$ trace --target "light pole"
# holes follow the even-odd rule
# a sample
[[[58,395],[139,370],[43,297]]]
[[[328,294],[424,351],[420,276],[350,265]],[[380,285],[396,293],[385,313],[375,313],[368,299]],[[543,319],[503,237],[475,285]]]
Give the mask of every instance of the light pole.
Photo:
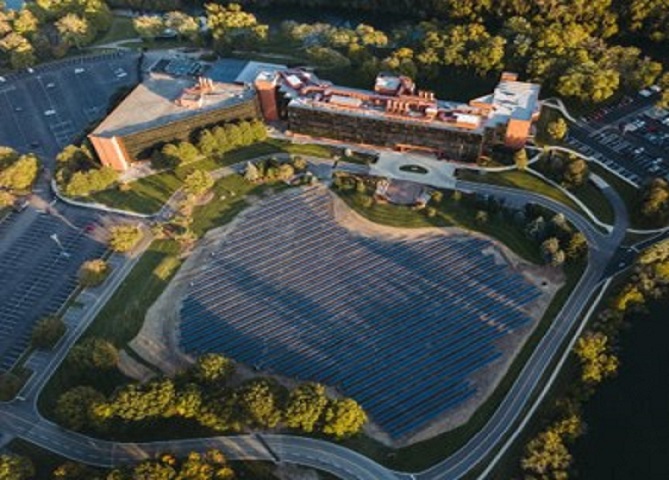
[[[65,249],[61,243],[56,233],[55,233],[50,236],[50,237],[59,247],[61,250],[61,255],[69,259],[70,255]]]

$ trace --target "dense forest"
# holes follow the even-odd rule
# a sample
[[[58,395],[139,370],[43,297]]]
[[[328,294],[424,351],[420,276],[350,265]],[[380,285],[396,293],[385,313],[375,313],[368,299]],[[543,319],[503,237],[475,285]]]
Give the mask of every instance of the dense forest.
[[[669,88],[669,74],[664,74],[662,61],[669,62],[665,47],[669,45],[669,3],[663,0],[598,0],[587,2],[572,0],[545,0],[532,2],[524,0],[401,0],[267,0],[260,2],[246,0],[240,3],[255,11],[267,7],[297,6],[341,8],[406,15],[406,20],[390,31],[380,31],[366,24],[351,28],[318,23],[304,25],[289,21],[280,31],[289,40],[302,42],[313,63],[332,66],[349,65],[370,77],[382,69],[395,71],[423,79],[436,78],[444,68],[466,71],[483,77],[507,70],[519,72],[525,78],[542,83],[546,94],[555,94],[581,102],[601,102],[624,90],[640,89],[656,83]],[[70,47],[81,48],[110,26],[110,6],[156,11],[203,7],[211,30],[206,39],[222,54],[231,47],[253,49],[267,40],[267,26],[258,23],[255,17],[236,6],[225,8],[218,4],[192,3],[176,0],[109,0],[108,4],[101,0],[37,0],[16,13],[0,9],[0,62],[14,69],[29,66],[38,61],[64,55]],[[143,17],[143,21],[155,23],[155,33],[164,27],[156,17]],[[663,58],[652,59],[648,52],[659,53]],[[665,95],[664,103],[669,105],[669,95]]]

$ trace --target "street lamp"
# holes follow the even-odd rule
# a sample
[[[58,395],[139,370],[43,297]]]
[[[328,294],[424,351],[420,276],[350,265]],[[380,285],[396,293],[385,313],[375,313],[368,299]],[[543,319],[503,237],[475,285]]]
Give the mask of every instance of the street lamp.
[[[50,236],[50,237],[59,247],[61,250],[61,255],[69,259],[70,255],[65,249],[61,243],[56,233],[55,233]]]

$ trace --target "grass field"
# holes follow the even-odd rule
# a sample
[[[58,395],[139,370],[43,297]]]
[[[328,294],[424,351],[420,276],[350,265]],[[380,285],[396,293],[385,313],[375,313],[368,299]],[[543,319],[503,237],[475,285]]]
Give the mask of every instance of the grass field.
[[[570,198],[557,188],[549,184],[537,177],[525,172],[515,170],[506,172],[491,172],[484,174],[479,174],[467,171],[459,171],[458,175],[460,179],[471,181],[521,189],[531,191],[545,196],[564,204],[578,212],[582,210]]]
[[[588,164],[590,171],[603,178],[610,186],[614,188],[624,201],[630,216],[630,221],[634,227],[635,224],[635,218],[634,211],[637,207],[639,195],[639,190],[623,180],[603,167],[593,162],[589,162]]]
[[[325,158],[330,158],[338,152],[330,147],[313,144],[296,144],[286,141],[274,139],[268,139],[261,142],[229,152],[217,158],[206,158],[177,168],[175,172],[166,171],[138,179],[127,184],[128,190],[124,191],[116,187],[90,195],[93,201],[115,208],[146,214],[156,213],[175,191],[181,186],[183,178],[192,170],[199,169],[210,171],[261,156],[284,153]]]
[[[101,45],[114,42],[128,39],[129,40],[137,38],[138,36],[134,29],[132,19],[127,17],[114,16],[110,29],[101,37],[95,41],[92,45]]]
[[[610,225],[614,223],[615,219],[615,213],[612,206],[600,189],[590,182],[585,182],[584,184],[576,188],[571,189],[570,192],[586,205],[600,221]],[[545,159],[541,159],[531,167],[549,178],[550,175]],[[593,166],[593,163],[588,163],[589,168]],[[555,153],[555,155],[560,155],[560,153]]]
[[[405,228],[438,227],[456,226],[468,230],[480,232],[499,240],[522,258],[533,263],[541,263],[541,258],[538,246],[527,237],[522,230],[500,216],[490,215],[487,222],[476,222],[477,209],[468,205],[463,201],[455,201],[446,195],[434,218],[429,218],[422,212],[408,207],[389,204],[374,204],[370,207],[364,207],[363,202],[363,196],[359,194],[339,191],[340,195],[348,205],[370,221],[386,225]]]

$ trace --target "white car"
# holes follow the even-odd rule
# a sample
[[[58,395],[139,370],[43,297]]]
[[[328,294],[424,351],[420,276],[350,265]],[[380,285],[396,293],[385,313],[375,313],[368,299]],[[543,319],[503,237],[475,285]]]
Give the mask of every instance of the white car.
[[[51,110],[46,110],[44,113],[45,116],[52,116],[56,114],[56,111],[53,109],[49,109]]]
[[[4,77],[0,76],[0,83],[2,83],[6,82],[6,79]]]
[[[75,68],[74,71],[75,74],[80,74],[84,72],[85,72],[85,70],[84,68],[78,67],[79,68]]]

